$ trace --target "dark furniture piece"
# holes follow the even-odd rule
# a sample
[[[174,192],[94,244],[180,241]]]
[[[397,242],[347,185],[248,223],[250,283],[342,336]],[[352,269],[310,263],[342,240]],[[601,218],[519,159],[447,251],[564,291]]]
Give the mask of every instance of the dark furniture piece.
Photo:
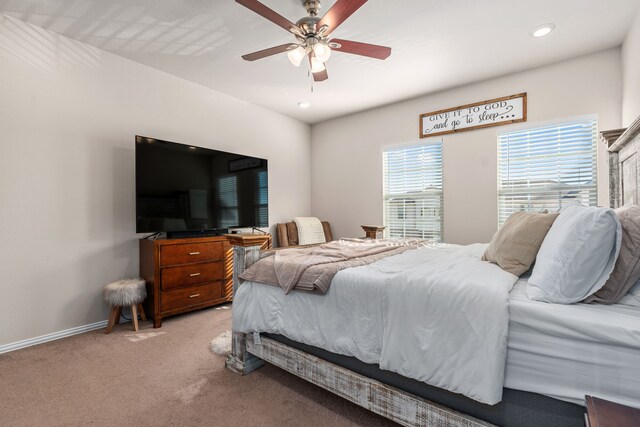
[[[154,328],[160,327],[165,317],[232,301],[232,269],[233,256],[227,236],[203,238],[140,240],[140,274],[147,284],[147,298],[144,304],[144,309],[154,323]]]
[[[284,247],[297,246],[299,245],[298,230],[295,222],[290,222],[286,223],[280,223],[276,224],[278,243],[278,247]],[[326,241],[329,242],[334,240],[330,225],[327,221],[321,221]]]
[[[377,238],[378,233],[382,233],[386,227],[382,226],[372,226],[362,225],[361,227],[365,232],[365,236],[366,238],[375,239]]]
[[[587,395],[585,396],[586,406],[585,423],[587,427],[634,427],[640,425],[640,409],[633,408],[606,400]]]

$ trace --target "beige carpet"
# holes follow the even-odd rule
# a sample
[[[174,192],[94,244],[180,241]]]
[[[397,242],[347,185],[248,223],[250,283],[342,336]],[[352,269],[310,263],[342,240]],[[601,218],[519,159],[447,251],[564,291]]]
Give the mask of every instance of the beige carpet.
[[[129,323],[117,326],[108,336],[100,330],[5,354],[0,355],[0,426],[105,425],[149,426],[168,425],[258,426],[380,426],[392,423],[353,404],[269,364],[243,378],[224,369],[224,358],[213,354],[209,348],[210,341],[231,326],[231,306],[224,306],[166,319],[161,328],[154,330],[149,322],[143,322],[141,333],[134,334]]]

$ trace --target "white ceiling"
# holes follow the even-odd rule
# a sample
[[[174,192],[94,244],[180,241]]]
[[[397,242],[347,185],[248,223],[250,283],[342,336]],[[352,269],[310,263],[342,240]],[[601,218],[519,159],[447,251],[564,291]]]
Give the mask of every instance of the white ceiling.
[[[0,12],[45,28],[309,123],[316,123],[330,118],[445,89],[538,66],[620,45],[640,5],[638,0],[370,0],[333,33],[334,37],[389,46],[394,50],[386,62],[334,51],[328,63],[329,81],[312,84],[305,67],[295,68],[283,54],[253,62],[242,61],[241,55],[296,40],[290,33],[231,0],[0,0]],[[293,22],[304,16],[303,0],[263,0],[264,4]],[[530,38],[529,31],[541,23],[554,22],[558,28],[550,35],[540,39]],[[323,0],[321,16],[336,0]],[[310,101],[311,107],[305,110],[298,108],[298,101]]]

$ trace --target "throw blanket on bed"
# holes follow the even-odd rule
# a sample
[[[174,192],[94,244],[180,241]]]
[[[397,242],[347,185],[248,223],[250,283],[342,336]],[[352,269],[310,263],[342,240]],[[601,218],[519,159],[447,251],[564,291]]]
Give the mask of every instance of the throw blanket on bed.
[[[298,235],[299,245],[306,245],[326,242],[326,239],[321,221],[315,217],[294,217],[292,221],[296,224]]]
[[[505,272],[496,265],[481,261],[486,245],[440,245],[407,251],[399,255],[385,258],[371,264],[338,272],[326,296],[315,296],[304,293],[294,293],[285,296],[281,293],[263,292],[263,285],[246,281],[234,297],[233,329],[242,332],[258,331],[284,335],[296,341],[328,350],[335,353],[356,357],[366,363],[378,364],[383,368],[471,398],[487,404],[500,402],[504,378],[508,321],[508,294],[518,277]]]
[[[388,256],[400,254],[409,249],[414,249],[420,245],[429,244],[413,239],[371,241],[363,239],[352,239],[336,241],[312,247],[288,249],[277,251],[259,260],[239,276],[242,280],[246,280],[280,286],[286,294],[294,290],[313,291],[325,294],[330,287],[332,279],[338,271],[348,268],[370,264]]]

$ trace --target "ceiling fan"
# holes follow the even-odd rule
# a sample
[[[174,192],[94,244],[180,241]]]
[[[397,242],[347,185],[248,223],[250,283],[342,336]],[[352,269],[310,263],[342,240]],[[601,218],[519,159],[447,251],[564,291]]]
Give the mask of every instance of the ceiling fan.
[[[321,5],[320,0],[303,0],[303,4],[309,16],[303,17],[294,24],[273,10],[256,0],[235,0],[240,4],[260,15],[293,34],[297,38],[297,43],[288,43],[241,56],[244,60],[253,61],[277,54],[287,52],[289,60],[296,66],[300,66],[304,58],[307,56],[315,82],[327,80],[328,76],[325,63],[330,57],[332,50],[384,60],[391,54],[391,48],[382,46],[346,40],[331,38],[331,33],[368,0],[337,0],[325,15],[321,19],[317,16]]]

